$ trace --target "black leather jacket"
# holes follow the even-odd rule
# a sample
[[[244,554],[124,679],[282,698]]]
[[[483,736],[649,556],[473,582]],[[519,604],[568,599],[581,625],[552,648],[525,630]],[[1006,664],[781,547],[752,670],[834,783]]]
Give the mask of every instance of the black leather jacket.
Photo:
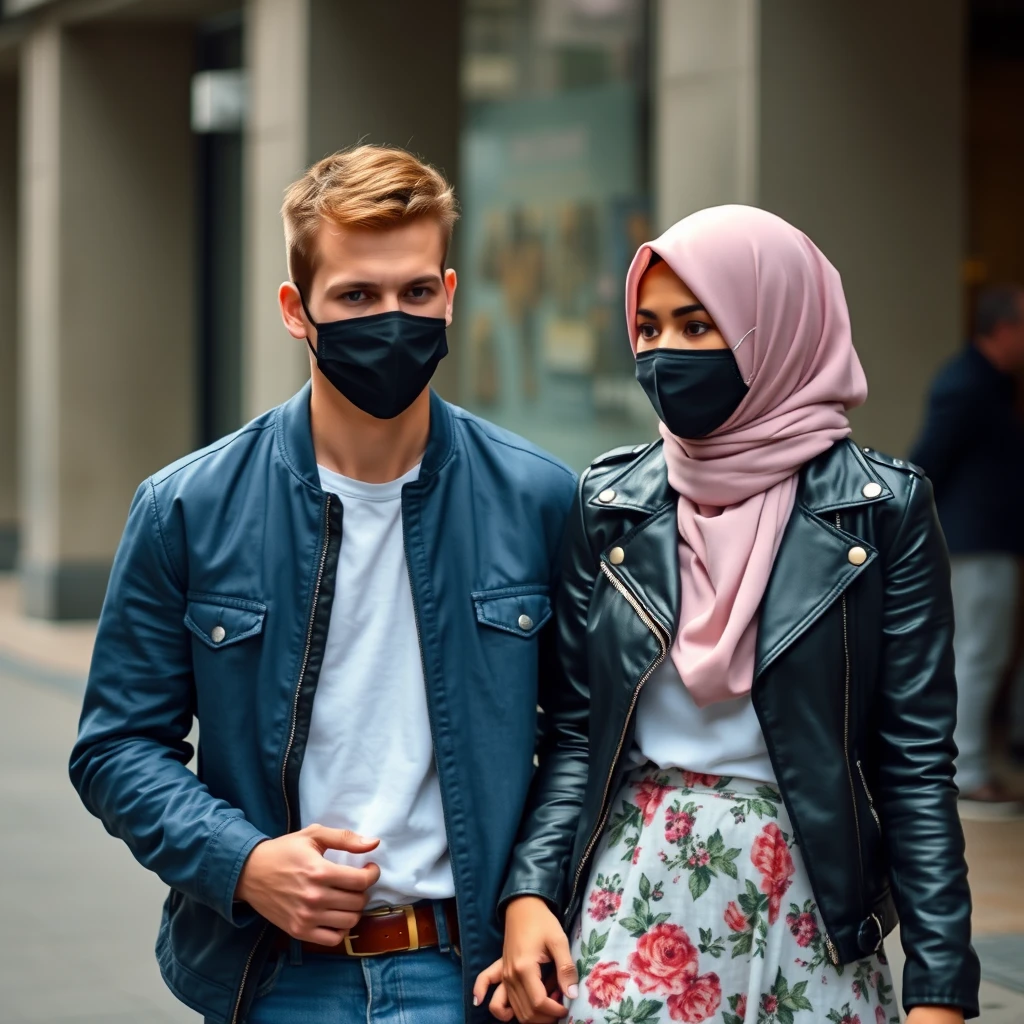
[[[782,795],[792,819],[835,964],[850,963],[874,951],[900,919],[905,950],[904,1005],[954,1005],[972,1017],[978,1014],[979,963],[970,945],[971,905],[953,775],[956,702],[948,557],[934,510],[931,485],[915,467],[843,441],[802,468],[797,499],[762,604],[752,696]],[[556,704],[546,708],[546,731],[530,801],[502,899],[538,894],[559,910],[568,929],[578,912],[590,860],[625,770],[639,693],[670,648],[679,609],[676,504],[660,443],[604,455],[583,475],[569,523],[557,612],[564,680]]]

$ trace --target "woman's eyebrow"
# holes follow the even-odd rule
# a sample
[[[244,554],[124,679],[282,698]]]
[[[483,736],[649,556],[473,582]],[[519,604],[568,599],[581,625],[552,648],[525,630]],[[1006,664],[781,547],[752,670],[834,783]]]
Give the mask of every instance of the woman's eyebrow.
[[[657,314],[652,311],[645,308],[639,308],[636,312],[637,317],[644,317],[653,320],[658,319]]]
[[[673,310],[672,315],[674,317],[678,317],[697,312],[708,312],[703,305],[699,303],[695,303],[689,305],[683,306]]]

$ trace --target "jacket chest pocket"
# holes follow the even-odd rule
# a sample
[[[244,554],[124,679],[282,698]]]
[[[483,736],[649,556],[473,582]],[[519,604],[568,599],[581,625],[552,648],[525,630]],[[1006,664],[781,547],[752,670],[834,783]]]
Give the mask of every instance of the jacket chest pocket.
[[[193,645],[193,654],[197,672],[205,663],[221,672],[234,662],[256,653],[261,646],[258,641],[263,631],[267,607],[261,602],[225,595],[189,593],[184,623],[199,643]]]
[[[497,704],[510,708],[522,706],[524,701],[533,702],[525,706],[532,707],[536,700],[538,676],[538,636],[553,614],[547,587],[524,585],[474,593],[472,597],[477,624],[476,639],[482,664],[489,678],[488,690]]]
[[[477,592],[472,595],[478,624],[521,639],[533,639],[551,618],[552,612],[547,587],[517,586],[490,591]]]

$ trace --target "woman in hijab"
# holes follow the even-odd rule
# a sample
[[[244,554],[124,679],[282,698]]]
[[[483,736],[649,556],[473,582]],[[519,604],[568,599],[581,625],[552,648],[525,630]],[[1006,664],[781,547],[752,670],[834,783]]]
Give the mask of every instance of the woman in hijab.
[[[899,920],[906,959],[902,996],[911,1024],[953,1024],[978,1013],[979,965],[970,945],[970,898],[953,779],[955,691],[948,562],[927,479],[912,465],[853,445],[846,413],[868,395],[838,272],[806,236],[773,214],[730,205],[689,216],[637,251],[626,281],[627,322],[638,377],[662,423],[657,444],[614,451],[595,461],[581,481],[568,535],[556,608],[564,677],[544,703],[548,721],[533,790],[501,903],[506,925],[505,956],[476,983],[477,1001],[496,983],[491,1011],[502,1020],[654,1024],[660,1022],[895,1024],[900,1018],[882,942]]]

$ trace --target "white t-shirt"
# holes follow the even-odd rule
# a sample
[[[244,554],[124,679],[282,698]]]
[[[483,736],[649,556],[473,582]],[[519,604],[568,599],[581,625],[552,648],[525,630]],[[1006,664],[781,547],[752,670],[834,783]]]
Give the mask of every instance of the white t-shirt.
[[[302,826],[315,822],[381,839],[380,847],[367,856],[328,851],[329,860],[358,867],[370,861],[380,865],[381,879],[371,892],[370,907],[453,897],[454,887],[429,721],[421,657],[404,548],[401,501],[402,487],[418,478],[418,466],[401,478],[384,484],[370,484],[346,478],[319,466],[322,488],[342,498],[343,530],[331,618],[299,782]]]
[[[693,772],[727,776],[767,783],[775,782],[775,778],[760,724],[749,695],[699,708],[685,687],[670,656],[659,667],[645,685],[638,702],[636,731],[631,763],[638,766],[650,761],[662,768],[679,768]]]

